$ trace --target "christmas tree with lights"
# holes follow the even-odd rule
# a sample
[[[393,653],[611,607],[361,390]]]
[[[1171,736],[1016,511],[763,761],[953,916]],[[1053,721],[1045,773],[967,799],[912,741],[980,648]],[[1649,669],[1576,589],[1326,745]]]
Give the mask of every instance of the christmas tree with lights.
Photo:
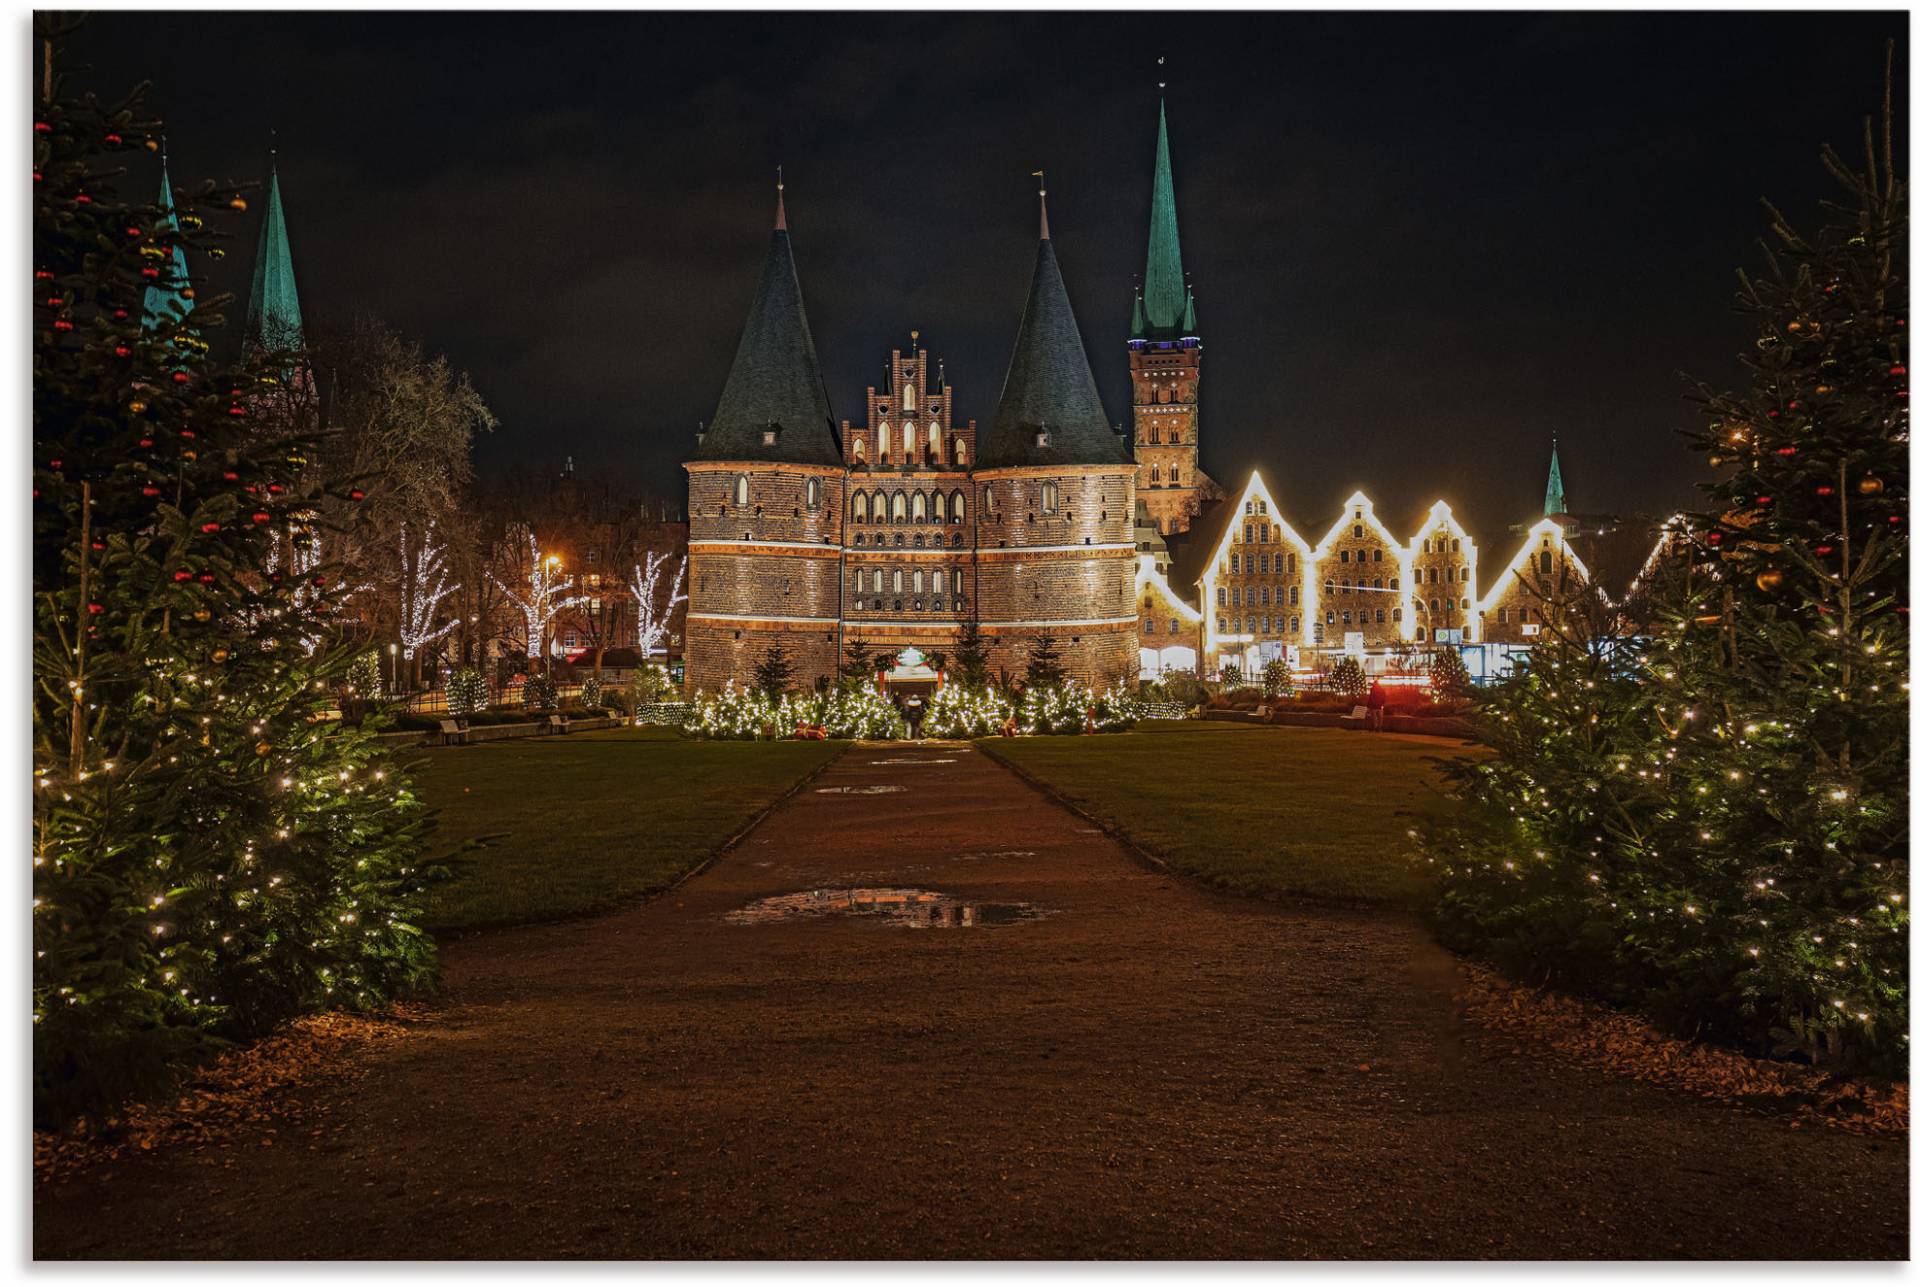
[[[33,119],[34,970],[35,1120],[45,1125],[107,1114],[129,1097],[152,1093],[222,1040],[252,1036],[299,1012],[374,1005],[433,976],[433,943],[416,925],[429,870],[420,859],[424,812],[370,735],[326,718],[354,655],[330,643],[340,587],[324,564],[293,572],[314,500],[302,475],[313,437],[283,413],[284,355],[255,354],[236,367],[216,366],[202,336],[221,325],[220,301],[195,299],[190,264],[223,253],[212,221],[246,209],[240,193],[210,190],[182,198],[162,180],[162,204],[129,203],[114,191],[126,160],[158,149],[157,128],[134,97],[115,104],[61,96],[49,63]]]
[[[1429,827],[1427,854],[1441,876],[1441,929],[1454,944],[1488,953],[1511,968],[1647,1010],[1676,1030],[1827,1065],[1904,1072],[1907,1036],[1908,767],[1906,202],[1884,117],[1858,170],[1827,148],[1822,161],[1841,189],[1820,230],[1805,236],[1772,207],[1767,271],[1740,281],[1739,306],[1757,330],[1746,391],[1703,394],[1707,425],[1691,437],[1721,475],[1706,487],[1714,507],[1678,526],[1648,575],[1651,630],[1550,631],[1513,678],[1487,691],[1480,713],[1496,757],[1454,769],[1469,807],[1457,820]]]

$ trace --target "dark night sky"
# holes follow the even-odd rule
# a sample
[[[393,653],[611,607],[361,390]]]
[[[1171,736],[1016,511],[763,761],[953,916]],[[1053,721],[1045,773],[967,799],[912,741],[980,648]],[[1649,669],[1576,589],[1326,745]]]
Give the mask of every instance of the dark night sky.
[[[1860,117],[1878,108],[1883,41],[1906,30],[1905,14],[1206,14],[1156,15],[381,14],[97,14],[68,53],[84,84],[113,91],[145,76],[168,123],[175,181],[260,175],[273,125],[303,303],[311,319],[368,308],[468,368],[503,424],[479,454],[483,470],[554,464],[563,452],[645,488],[680,493],[678,461],[719,396],[765,247],[774,163],[784,163],[799,267],[836,414],[859,419],[865,389],[912,326],[946,362],[963,417],[992,417],[1035,249],[1032,169],[1048,170],[1054,235],[1110,418],[1127,418],[1124,345],[1132,279],[1143,267],[1158,54],[1165,53],[1177,198],[1206,347],[1201,414],[1204,467],[1230,486],[1258,463],[1294,521],[1316,533],[1351,489],[1365,487],[1392,524],[1440,496],[1484,535],[1538,511],[1549,435],[1557,429],[1575,510],[1661,511],[1689,501],[1697,465],[1672,432],[1693,417],[1678,370],[1728,383],[1748,334],[1729,308],[1736,266],[1755,263],[1761,195],[1804,217],[1829,190],[1816,156],[1823,141],[1857,153]],[[243,288],[255,229],[247,233],[214,286]]]

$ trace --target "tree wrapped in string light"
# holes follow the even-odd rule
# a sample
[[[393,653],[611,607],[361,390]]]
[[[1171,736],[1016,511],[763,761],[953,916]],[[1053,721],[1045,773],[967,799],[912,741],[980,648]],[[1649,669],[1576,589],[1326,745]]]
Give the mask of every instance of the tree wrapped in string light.
[[[559,614],[584,601],[585,596],[567,593],[575,586],[572,577],[560,577],[561,561],[557,555],[542,555],[538,539],[531,527],[519,525],[512,541],[524,551],[526,570],[523,586],[511,585],[490,570],[487,575],[501,592],[522,614],[526,632],[526,644],[529,660],[545,652],[547,630]],[[547,657],[541,656],[541,665],[547,665]]]
[[[648,551],[642,564],[635,565],[628,589],[636,601],[636,647],[642,659],[663,653],[675,608],[688,600],[684,590],[686,558]],[[659,588],[664,571],[670,562],[675,566],[674,576],[664,602],[660,600]]]
[[[410,525],[403,524],[400,531],[399,554],[401,571],[400,620],[399,636],[403,658],[411,662],[424,648],[449,634],[459,624],[455,617],[439,623],[440,607],[458,588],[457,583],[449,583],[444,544],[437,541],[435,525],[430,524],[418,545],[412,544]]]
[[[1427,828],[1428,856],[1441,878],[1440,926],[1455,945],[1486,951],[1512,968],[1645,1009],[1679,1030],[1833,1065],[1905,1073],[1908,1023],[1908,503],[1907,206],[1885,121],[1860,172],[1827,149],[1822,160],[1845,192],[1826,227],[1805,236],[1772,207],[1768,271],[1742,279],[1738,305],[1757,330],[1745,392],[1705,393],[1706,427],[1689,436],[1723,474],[1707,487],[1713,509],[1676,524],[1639,583],[1653,629],[1625,636],[1550,628],[1513,679],[1482,692],[1481,723],[1497,755],[1455,768],[1467,807],[1454,821]]]
[[[146,293],[158,283],[192,297],[176,268],[220,251],[214,221],[246,204],[239,192],[205,189],[170,210],[121,200],[108,177],[157,141],[135,97],[116,104],[61,97],[50,82],[35,110],[33,203],[34,1115],[41,1125],[110,1113],[128,1097],[156,1092],[219,1039],[250,1037],[301,1011],[375,1005],[434,974],[433,942],[417,926],[431,868],[422,859],[423,809],[369,731],[323,718],[355,655],[331,628],[340,600],[337,568],[288,563],[305,508],[300,475],[316,435],[310,422],[262,413],[284,386],[284,365],[248,357],[237,367],[215,366],[198,332],[220,326],[220,299],[150,313]]]

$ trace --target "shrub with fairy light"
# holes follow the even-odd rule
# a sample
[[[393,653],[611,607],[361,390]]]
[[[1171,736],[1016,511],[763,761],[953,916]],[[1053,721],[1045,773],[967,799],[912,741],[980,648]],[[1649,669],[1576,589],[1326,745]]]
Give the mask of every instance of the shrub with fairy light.
[[[1356,703],[1365,698],[1370,690],[1370,683],[1362,665],[1357,658],[1350,656],[1341,656],[1327,673],[1325,687]]]
[[[973,738],[1000,734],[1015,710],[1013,702],[989,683],[973,689],[952,682],[937,690],[930,700],[922,726],[930,736],[948,738]]]
[[[332,642],[340,589],[337,568],[294,564],[296,534],[315,499],[303,469],[315,445],[309,388],[291,353],[251,354],[236,368],[215,367],[202,337],[220,327],[219,300],[190,297],[183,275],[219,247],[211,222],[245,199],[213,188],[165,206],[129,204],[112,187],[117,166],[156,147],[158,129],[133,100],[105,107],[90,96],[36,103],[34,131],[33,477],[34,749],[33,918],[34,1120],[43,1126],[110,1114],[130,1097],[154,1094],[222,1039],[250,1037],[302,1011],[376,1005],[434,977],[434,944],[418,927],[424,888],[442,869],[422,861],[424,810],[370,733],[325,717],[356,656]]]
[[[771,695],[759,687],[741,688],[729,682],[718,694],[698,696],[682,726],[689,736],[723,740],[773,740],[812,736],[889,741],[907,736],[907,726],[895,705],[871,684],[838,688],[825,693]]]
[[[450,676],[447,687],[447,700],[449,712],[457,716],[468,716],[484,710],[487,703],[487,692],[484,678],[480,671],[471,667],[462,667]]]
[[[1705,394],[1709,425],[1691,437],[1723,474],[1707,487],[1713,508],[1672,527],[1640,601],[1649,619],[1577,628],[1597,613],[1555,611],[1527,661],[1507,681],[1479,691],[1484,737],[1497,756],[1453,768],[1465,810],[1425,828],[1425,851],[1440,880],[1439,926],[1450,944],[1491,955],[1509,968],[1643,1009],[1680,1032],[1834,1066],[1905,1075],[1908,1031],[1908,761],[1906,203],[1885,132],[1865,175],[1825,154],[1848,199],[1830,226],[1804,238],[1775,211],[1769,273],[1741,281],[1740,306],[1759,331],[1746,394]]]

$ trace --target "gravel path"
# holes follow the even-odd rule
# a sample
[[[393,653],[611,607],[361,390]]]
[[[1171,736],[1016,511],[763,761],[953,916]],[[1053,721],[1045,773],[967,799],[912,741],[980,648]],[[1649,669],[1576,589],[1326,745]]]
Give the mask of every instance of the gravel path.
[[[1409,920],[1378,913],[1267,906],[1205,892],[1156,872],[968,746],[855,747],[708,871],[660,901],[596,919],[487,935],[447,945],[444,1018],[378,1055],[351,1089],[315,1090],[318,1136],[144,1157],[36,1193],[38,1256],[414,1258],[459,1257],[1905,1257],[1908,1150],[1898,1144],[1785,1123],[1558,1064],[1459,1023],[1450,997],[1454,966]],[[896,887],[960,896],[900,913],[848,915],[809,899],[794,919],[728,920],[757,899],[820,889]],[[1040,917],[995,924],[1003,904],[1028,904]]]

